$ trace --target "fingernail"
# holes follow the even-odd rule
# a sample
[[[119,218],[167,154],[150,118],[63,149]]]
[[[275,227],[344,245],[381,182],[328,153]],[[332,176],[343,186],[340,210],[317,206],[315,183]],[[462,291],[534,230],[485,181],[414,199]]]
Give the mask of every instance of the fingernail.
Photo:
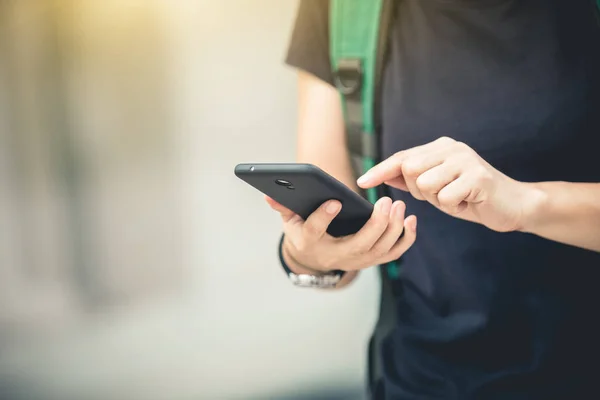
[[[412,225],[412,228],[413,232],[416,232],[417,226],[417,219],[415,219]]]
[[[340,204],[337,202],[332,202],[328,204],[326,208],[326,212],[330,214],[334,214],[338,212],[340,208]]]
[[[370,174],[367,173],[360,177],[357,182],[360,185],[365,184],[371,179]]]

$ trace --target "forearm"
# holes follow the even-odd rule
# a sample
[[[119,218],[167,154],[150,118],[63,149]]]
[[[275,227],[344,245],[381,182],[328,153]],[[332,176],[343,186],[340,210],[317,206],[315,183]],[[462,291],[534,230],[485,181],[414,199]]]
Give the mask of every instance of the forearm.
[[[357,192],[359,191],[351,165],[346,144],[345,129],[342,106],[339,94],[333,86],[308,73],[300,71],[298,75],[298,118],[297,161],[301,163],[309,163],[317,166]],[[285,238],[281,255],[293,273],[315,275],[319,273],[298,263],[291,254]],[[346,273],[336,288],[347,286],[356,276],[356,272]]]
[[[523,220],[522,231],[534,234],[555,241],[595,251],[600,252],[600,183],[543,182],[531,184],[532,192],[532,203],[526,210]]]
[[[301,163],[310,163],[319,167],[355,191],[359,192],[350,159],[346,143],[345,127],[342,106],[339,94],[334,87],[305,72],[300,72],[298,83],[298,108],[297,161]]]

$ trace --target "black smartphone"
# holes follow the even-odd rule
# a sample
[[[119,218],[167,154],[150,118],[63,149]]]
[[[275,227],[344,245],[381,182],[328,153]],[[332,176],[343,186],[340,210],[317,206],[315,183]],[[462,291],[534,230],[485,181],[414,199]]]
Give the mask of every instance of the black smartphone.
[[[305,219],[326,201],[334,199],[340,201],[343,208],[329,226],[328,233],[336,237],[344,236],[356,233],[369,219],[373,211],[373,205],[367,200],[330,175],[312,164],[290,163],[260,163],[256,164],[240,164],[235,167],[235,175],[268,196],[299,215]]]

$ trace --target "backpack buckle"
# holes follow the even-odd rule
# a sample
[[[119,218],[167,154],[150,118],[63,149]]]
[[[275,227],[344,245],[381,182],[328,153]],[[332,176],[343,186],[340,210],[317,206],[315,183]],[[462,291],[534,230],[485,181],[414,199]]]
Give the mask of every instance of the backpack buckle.
[[[347,58],[338,60],[338,67],[333,76],[335,85],[340,93],[346,96],[352,95],[358,92],[362,85],[363,72],[361,60],[357,58]]]
[[[378,143],[377,136],[363,131],[360,126],[354,125],[347,128],[347,144],[350,154],[356,155],[364,158],[377,159],[378,155]]]

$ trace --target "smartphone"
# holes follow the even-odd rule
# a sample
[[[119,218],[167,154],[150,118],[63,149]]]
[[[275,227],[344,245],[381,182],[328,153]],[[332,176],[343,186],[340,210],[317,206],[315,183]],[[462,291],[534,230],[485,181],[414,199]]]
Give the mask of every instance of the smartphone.
[[[340,212],[332,222],[327,230],[329,234],[336,237],[346,236],[357,232],[369,219],[373,211],[373,204],[333,177],[314,165],[297,163],[258,163],[256,164],[240,164],[235,167],[236,176],[289,209],[306,219],[321,205],[326,201],[334,199],[341,202],[342,208]]]

